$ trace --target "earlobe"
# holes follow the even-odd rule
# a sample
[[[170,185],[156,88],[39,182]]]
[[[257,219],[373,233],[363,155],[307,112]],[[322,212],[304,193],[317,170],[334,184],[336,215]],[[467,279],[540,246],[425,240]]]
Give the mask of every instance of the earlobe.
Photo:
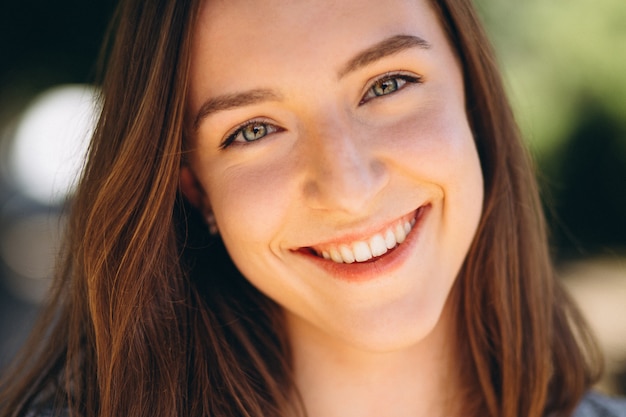
[[[180,189],[184,196],[196,209],[202,213],[208,226],[211,235],[216,235],[219,233],[213,212],[212,211],[205,192],[191,168],[185,165],[181,167],[180,176]]]
[[[204,213],[206,211],[205,202],[206,196],[197,178],[191,169],[191,168],[185,165],[181,167],[180,176],[180,189],[184,196],[195,208]]]

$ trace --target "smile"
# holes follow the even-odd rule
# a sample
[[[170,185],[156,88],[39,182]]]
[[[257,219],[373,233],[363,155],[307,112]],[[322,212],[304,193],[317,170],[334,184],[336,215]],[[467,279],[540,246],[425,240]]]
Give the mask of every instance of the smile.
[[[314,255],[336,263],[342,264],[361,263],[371,261],[386,254],[389,251],[393,250],[404,242],[407,236],[412,230],[416,223],[418,218],[422,215],[425,207],[423,206],[414,212],[400,219],[389,225],[384,229],[368,237],[350,242],[332,243],[308,248]]]

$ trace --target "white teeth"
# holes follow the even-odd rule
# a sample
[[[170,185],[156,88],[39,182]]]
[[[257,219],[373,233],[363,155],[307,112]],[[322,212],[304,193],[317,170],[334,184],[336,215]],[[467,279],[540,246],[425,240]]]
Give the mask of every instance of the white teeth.
[[[352,263],[355,261],[355,257],[351,249],[346,245],[340,245],[339,248],[343,261],[343,262],[348,263]]]
[[[379,256],[387,252],[388,248],[387,248],[385,239],[379,233],[370,239],[369,244],[369,248],[373,257]]]
[[[357,262],[363,262],[368,260],[372,258],[372,253],[367,243],[361,241],[353,244],[352,246],[354,257]]]
[[[395,247],[397,243],[396,238],[394,233],[390,228],[385,234],[385,241],[386,247],[387,249],[391,249]]]
[[[334,248],[333,247],[330,251],[330,255],[332,260],[337,263],[343,263],[343,258],[341,254],[338,249]]]
[[[401,243],[405,240],[406,236],[406,233],[403,225],[402,224],[398,224],[394,229],[394,233],[396,238],[397,243]]]
[[[367,241],[357,241],[350,244],[341,244],[337,246],[328,246],[321,250],[315,250],[317,254],[327,260],[331,260],[336,263],[345,263],[364,262],[376,257],[381,256],[405,241],[406,237],[411,231],[416,222],[415,217],[409,220],[399,222],[385,231],[374,235]]]

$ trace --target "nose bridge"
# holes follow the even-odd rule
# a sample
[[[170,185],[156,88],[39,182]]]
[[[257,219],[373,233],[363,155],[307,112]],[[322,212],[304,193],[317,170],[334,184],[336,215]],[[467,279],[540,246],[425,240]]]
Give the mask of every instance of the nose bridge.
[[[306,131],[306,151],[304,158],[307,162],[307,166],[303,192],[310,206],[317,208],[341,210],[347,212],[359,212],[371,203],[387,182],[388,178],[387,168],[377,153],[369,136],[359,131],[359,124],[348,117],[342,117],[339,112],[330,112],[324,117],[318,117]]]

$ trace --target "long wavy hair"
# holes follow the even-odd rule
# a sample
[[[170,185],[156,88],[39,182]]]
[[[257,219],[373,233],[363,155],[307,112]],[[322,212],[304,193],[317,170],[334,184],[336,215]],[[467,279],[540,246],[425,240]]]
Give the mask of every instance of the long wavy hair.
[[[179,171],[185,160],[184,120],[191,38],[201,0],[131,0],[122,2],[114,18],[112,41],[105,46],[108,64],[102,84],[102,110],[83,175],[70,207],[64,250],[53,293],[33,336],[0,388],[0,417],[21,416],[40,407],[69,410],[72,415],[89,417],[144,416],[270,417],[304,415],[291,374],[291,357],[279,307],[252,287],[232,264],[220,240],[211,238],[198,214],[183,200],[179,188]],[[458,354],[465,390],[460,400],[467,416],[515,417],[568,416],[599,374],[599,358],[595,342],[575,307],[555,279],[547,245],[546,228],[531,166],[509,106],[494,56],[470,0],[430,0],[463,67],[468,115],[475,137],[485,181],[484,210],[477,233],[450,297],[457,301]]]

